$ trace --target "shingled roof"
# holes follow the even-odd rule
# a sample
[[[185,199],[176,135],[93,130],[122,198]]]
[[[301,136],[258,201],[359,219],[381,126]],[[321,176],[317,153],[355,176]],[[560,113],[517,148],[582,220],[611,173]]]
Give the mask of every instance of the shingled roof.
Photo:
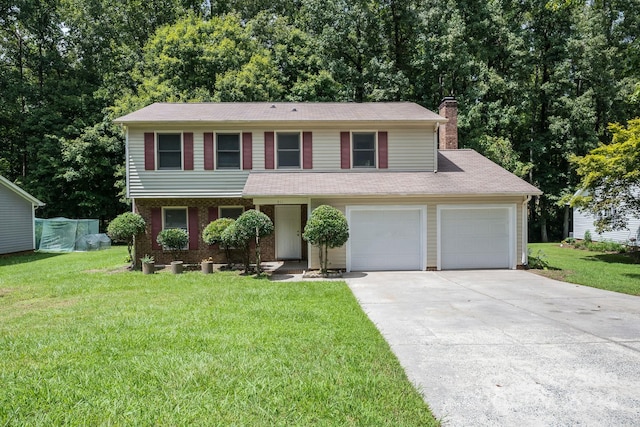
[[[249,176],[243,191],[243,197],[324,196],[402,196],[473,195],[542,195],[540,190],[472,150],[443,150],[438,153],[439,172],[423,172],[371,171],[355,170],[335,172],[304,172],[298,171],[276,172],[252,172]]]
[[[375,122],[379,121],[394,122],[446,122],[445,118],[417,104],[408,102],[376,103],[299,103],[263,103],[155,103],[117,119],[115,123],[129,124],[160,123],[194,123],[215,122],[236,123],[259,122],[315,122],[366,121]]]

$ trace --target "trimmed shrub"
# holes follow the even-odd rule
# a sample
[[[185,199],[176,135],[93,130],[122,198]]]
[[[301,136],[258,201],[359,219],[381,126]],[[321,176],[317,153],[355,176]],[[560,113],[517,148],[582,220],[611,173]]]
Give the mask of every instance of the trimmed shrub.
[[[144,219],[139,214],[131,212],[126,212],[113,219],[109,224],[107,228],[107,233],[112,240],[119,242],[126,242],[128,250],[129,258],[131,262],[131,267],[135,269],[136,263],[136,259],[133,253],[134,241],[135,237],[145,232],[146,225]]]
[[[321,270],[321,274],[326,274],[328,267],[328,249],[343,246],[347,241],[349,237],[349,232],[346,218],[342,212],[335,208],[327,205],[321,205],[312,211],[311,215],[304,229],[303,238],[314,246],[319,247],[319,254]]]
[[[228,218],[219,218],[208,225],[203,231],[202,236],[204,241],[207,245],[211,246],[215,244],[219,244],[223,249],[228,264],[230,261],[230,246],[225,243],[222,237],[223,232],[231,225],[234,224],[235,220]]]
[[[244,250],[245,271],[249,273],[250,265],[250,253],[249,249],[251,241],[254,240],[256,245],[255,251],[256,273],[261,274],[261,262],[260,239],[273,233],[274,229],[273,223],[267,215],[254,209],[251,209],[244,212],[234,223],[237,242],[241,243],[240,247]]]
[[[187,246],[189,242],[189,235],[185,230],[177,228],[163,230],[159,233],[156,240],[162,247],[170,251],[175,262],[177,260],[179,255]]]

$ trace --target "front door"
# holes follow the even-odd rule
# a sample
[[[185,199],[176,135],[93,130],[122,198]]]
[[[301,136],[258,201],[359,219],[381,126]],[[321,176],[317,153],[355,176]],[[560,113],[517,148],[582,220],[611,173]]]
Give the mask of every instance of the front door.
[[[276,247],[276,255],[277,259],[301,259],[301,205],[275,205],[275,225]]]

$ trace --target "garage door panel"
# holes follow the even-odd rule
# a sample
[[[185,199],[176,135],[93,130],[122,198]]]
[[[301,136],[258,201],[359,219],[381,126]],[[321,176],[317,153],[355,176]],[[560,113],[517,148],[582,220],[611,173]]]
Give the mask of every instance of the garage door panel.
[[[422,268],[423,247],[425,239],[422,222],[422,213],[420,209],[382,210],[366,210],[358,209],[350,212],[350,262],[351,270],[357,271],[369,270],[418,270]]]
[[[504,268],[511,268],[510,253],[510,234],[509,208],[475,208],[463,209],[442,209],[440,215],[440,263],[442,269]]]

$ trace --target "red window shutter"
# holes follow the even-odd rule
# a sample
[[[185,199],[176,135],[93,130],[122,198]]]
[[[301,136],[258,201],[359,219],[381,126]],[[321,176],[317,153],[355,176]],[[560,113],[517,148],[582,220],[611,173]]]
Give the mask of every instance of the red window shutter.
[[[312,169],[312,132],[303,132],[303,169]]]
[[[252,132],[247,132],[242,134],[242,145],[243,167],[244,170],[252,170]]]
[[[265,146],[265,169],[274,169],[274,132],[265,132],[264,136]]]
[[[198,208],[194,207],[188,207],[188,218],[189,240],[189,250],[197,250],[199,246],[199,235],[200,237],[199,225]]]
[[[145,170],[155,170],[155,133],[144,133],[144,150]]]
[[[157,242],[157,237],[162,229],[162,212],[161,208],[151,208],[151,238],[152,240],[151,245],[152,249],[156,250],[160,250],[161,246]]]
[[[208,212],[208,217],[209,223],[214,221],[218,219],[218,207],[214,206],[215,207],[209,207]]]
[[[351,149],[350,138],[350,132],[340,132],[341,150],[341,169],[350,169],[350,153]]]
[[[214,152],[213,133],[209,132],[208,133],[204,133],[203,137],[204,141],[204,170],[214,170]]]
[[[194,157],[193,136],[193,132],[186,132],[183,134],[184,156],[184,170],[194,170]]]
[[[378,131],[378,166],[380,169],[384,169],[388,168],[388,132],[384,131]]]

